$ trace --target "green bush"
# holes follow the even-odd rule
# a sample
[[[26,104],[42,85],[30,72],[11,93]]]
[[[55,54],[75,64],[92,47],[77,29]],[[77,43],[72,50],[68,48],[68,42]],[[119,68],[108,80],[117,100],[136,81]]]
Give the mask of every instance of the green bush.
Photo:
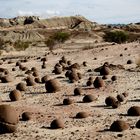
[[[68,33],[64,32],[56,32],[58,33],[54,33],[51,37],[50,35],[49,39],[45,41],[46,46],[50,48],[49,49],[51,52],[53,50],[55,45],[58,44],[64,43],[67,39],[68,40],[70,35]]]
[[[108,42],[111,42],[120,43],[118,44],[126,42],[128,38],[128,34],[126,32],[122,31],[108,31],[110,32],[106,32],[104,38],[104,40]]]
[[[64,43],[69,37],[69,34],[65,32],[58,32],[54,34],[52,38],[56,41],[60,43]]]
[[[45,43],[49,48],[50,51],[52,51],[56,43],[55,42],[53,39],[49,38],[46,42],[45,40]]]
[[[29,46],[29,42],[23,42],[19,40],[18,42],[17,40],[14,44],[14,48],[18,51],[22,51],[26,50]]]

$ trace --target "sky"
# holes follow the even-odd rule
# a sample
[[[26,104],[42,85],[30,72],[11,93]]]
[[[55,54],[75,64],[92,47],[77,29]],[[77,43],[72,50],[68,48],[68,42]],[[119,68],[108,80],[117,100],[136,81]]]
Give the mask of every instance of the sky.
[[[12,18],[17,16],[32,15],[36,15],[45,18],[56,16],[69,16],[80,15],[84,16],[90,20],[100,23],[104,24],[108,23],[112,24],[125,23],[131,23],[140,22],[140,0],[0,0],[0,18]]]

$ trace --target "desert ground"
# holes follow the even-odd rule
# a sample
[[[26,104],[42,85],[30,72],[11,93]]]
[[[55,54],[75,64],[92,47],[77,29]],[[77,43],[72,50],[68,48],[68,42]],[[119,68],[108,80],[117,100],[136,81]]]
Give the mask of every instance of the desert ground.
[[[98,44],[91,48],[85,48],[86,43],[79,40],[79,44],[69,43],[69,45],[65,44],[63,48],[54,50],[54,54],[50,53],[45,47],[37,47],[29,48],[25,51],[18,52],[14,51],[7,53],[3,53],[1,57],[2,65],[1,63],[0,68],[6,68],[14,78],[12,82],[4,83],[0,83],[0,91],[2,100],[0,104],[7,104],[15,107],[20,119],[16,132],[9,134],[1,134],[0,137],[1,140],[68,140],[115,140],[113,139],[122,140],[140,140],[140,129],[135,127],[136,123],[140,118],[139,116],[134,116],[132,117],[127,115],[127,110],[132,106],[140,106],[140,67],[136,63],[140,56],[140,43],[138,42],[119,44]],[[61,90],[55,93],[46,93],[45,84],[37,83],[33,86],[28,86],[26,90],[22,92],[22,98],[18,101],[12,102],[9,97],[10,91],[14,90],[19,82],[25,82],[25,79],[28,75],[16,65],[16,62],[27,58],[27,62],[21,62],[21,64],[30,70],[32,67],[36,67],[39,74],[38,78],[42,78],[44,75],[48,75],[50,79],[55,78],[61,83]],[[81,66],[77,71],[82,74],[82,78],[74,83],[70,83],[68,78],[65,77],[66,70],[57,75],[52,72],[56,63],[58,63],[63,56],[65,56],[66,60],[70,60],[72,64],[77,63]],[[97,76],[102,77],[99,72],[93,71],[102,65],[106,62],[114,65],[109,69],[111,70],[106,80],[104,80],[105,86],[98,89],[94,88],[93,83],[89,88],[86,84],[88,78],[92,76],[94,80]],[[111,96],[115,97],[119,94],[125,93],[124,92],[128,93],[128,95],[118,108],[114,109],[106,106],[105,101],[106,97]],[[130,128],[122,132],[114,132],[110,131],[111,124],[118,119],[126,121],[130,126]],[[61,119],[64,123],[64,128],[56,129],[50,129],[50,125],[53,119]],[[97,99],[92,102],[88,103],[82,103],[83,96],[91,94]],[[21,114],[26,111],[31,112],[31,119],[28,121],[21,121]],[[88,112],[89,116],[82,119],[75,118],[76,114],[81,111]],[[74,89],[78,87],[82,88],[82,94],[78,96],[74,96]],[[73,99],[73,103],[69,105],[63,105],[63,99],[68,98]],[[42,63],[41,58],[45,57],[47,57],[46,66],[45,70],[41,68]],[[117,80],[112,82],[111,78],[113,75],[117,76]],[[132,64],[127,64],[127,60],[132,60]],[[83,61],[87,61],[87,66],[83,66]],[[12,71],[12,67],[17,70]],[[124,54],[121,57],[120,54]]]

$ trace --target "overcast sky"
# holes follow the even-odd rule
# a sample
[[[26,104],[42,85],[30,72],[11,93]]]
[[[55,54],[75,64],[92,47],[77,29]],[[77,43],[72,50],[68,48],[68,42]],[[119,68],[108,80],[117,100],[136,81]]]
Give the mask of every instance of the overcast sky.
[[[140,22],[140,0],[0,0],[0,17],[4,18],[5,17],[7,18],[22,15],[20,16],[27,15],[38,15],[42,17],[60,16],[81,15],[82,15],[91,20],[100,23],[123,23]]]

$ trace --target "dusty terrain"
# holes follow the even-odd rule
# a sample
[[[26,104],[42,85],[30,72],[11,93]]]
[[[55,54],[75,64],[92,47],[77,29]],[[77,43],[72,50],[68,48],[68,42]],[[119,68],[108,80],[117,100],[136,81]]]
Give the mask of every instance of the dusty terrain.
[[[15,77],[14,81],[6,84],[0,82],[0,91],[2,100],[1,104],[9,104],[15,107],[20,115],[23,111],[28,111],[32,112],[32,119],[26,122],[22,121],[19,122],[17,132],[10,134],[6,134],[0,135],[0,139],[7,140],[78,140],[112,140],[116,139],[121,140],[140,140],[140,129],[135,128],[135,124],[140,118],[140,117],[133,117],[127,116],[127,111],[131,106],[135,105],[140,106],[140,67],[137,67],[135,62],[140,56],[140,44],[136,42],[120,45],[98,45],[95,47],[88,49],[82,49],[82,47],[87,44],[82,45],[82,41],[81,44],[76,44],[74,49],[74,44],[65,45],[64,49],[58,49],[53,52],[57,53],[55,55],[51,54],[47,54],[48,61],[46,62],[47,66],[46,69],[41,69],[42,62],[36,57],[43,57],[47,53],[46,48],[29,48],[24,52],[16,52],[4,53],[0,58],[8,58],[0,67],[3,68],[7,68],[11,74]],[[17,84],[22,81],[24,82],[24,78],[28,76],[16,66],[16,71],[12,71],[12,69],[15,65],[17,61],[29,56],[33,56],[27,62],[22,64],[30,69],[35,66],[38,69],[40,78],[46,74],[52,78],[56,77],[61,83],[61,91],[54,93],[46,93],[45,86],[44,84],[37,84],[32,87],[28,87],[26,91],[22,93],[24,95],[21,101],[11,102],[9,98],[9,92],[14,89]],[[77,82],[73,83],[69,83],[69,80],[65,76],[65,72],[59,75],[52,74],[52,70],[56,63],[60,60],[62,56],[65,56],[67,60],[71,60],[73,64],[74,63],[79,63],[81,67],[79,71],[82,73],[82,79]],[[124,66],[124,70],[118,67],[113,68],[107,80],[105,80],[106,86],[100,89],[95,89],[92,85],[90,88],[86,86],[87,79],[91,76],[94,78],[101,75],[93,70],[98,67],[104,64],[104,62],[108,62],[111,64],[117,65],[119,64]],[[116,95],[123,93],[123,92],[127,92],[129,95],[118,109],[114,109],[105,106],[105,98],[110,95],[116,97]],[[124,120],[129,123],[131,127],[127,130],[122,132],[113,132],[109,131],[110,125],[117,119]],[[56,118],[61,118],[65,123],[65,128],[61,129],[53,130],[49,129],[51,121]],[[81,102],[84,95],[89,95],[87,94],[92,94],[97,97],[97,100],[90,103],[83,103]],[[90,113],[90,117],[83,119],[75,119],[75,114],[81,111],[86,111]],[[67,106],[62,106],[63,99],[68,97],[74,100],[74,104]],[[73,96],[73,92],[75,87],[82,87],[83,91],[82,96]],[[113,82],[112,83],[111,79],[112,74],[117,76],[117,81]],[[87,68],[82,65],[83,61],[87,61]],[[130,59],[134,62],[128,65],[126,61]],[[9,64],[10,58],[13,63]],[[119,54],[123,54],[122,58]],[[92,71],[88,72],[89,68]],[[11,58],[16,56],[18,58]]]

